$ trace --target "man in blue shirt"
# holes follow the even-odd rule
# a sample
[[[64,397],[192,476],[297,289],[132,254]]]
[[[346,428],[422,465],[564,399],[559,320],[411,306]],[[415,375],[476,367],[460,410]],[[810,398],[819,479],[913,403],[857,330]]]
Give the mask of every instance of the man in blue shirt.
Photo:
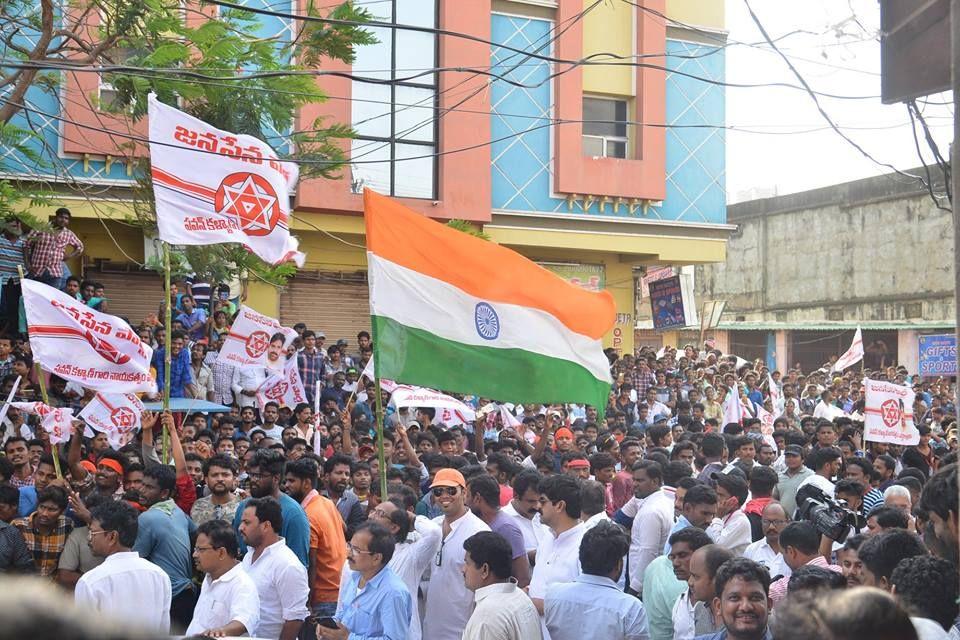
[[[158,465],[146,468],[139,493],[141,503],[149,508],[139,516],[136,541],[133,548],[143,559],[148,560],[161,568],[170,577],[172,598],[170,607],[171,625],[176,630],[185,630],[192,619],[197,597],[192,582],[193,567],[191,545],[191,535],[196,531],[196,524],[174,503],[173,496],[176,486],[176,472],[168,465]]]
[[[305,511],[297,501],[279,490],[285,476],[285,460],[281,452],[270,449],[260,449],[255,452],[246,468],[249,481],[248,490],[253,498],[273,497],[279,502],[282,512],[282,525],[280,535],[291,550],[305,567],[309,567],[310,526]],[[244,500],[237,508],[233,523],[234,530],[238,532],[241,553],[246,553],[246,545],[239,531],[242,515],[248,500]]]
[[[341,601],[334,618],[339,628],[334,629],[321,625],[317,625],[318,639],[341,640],[345,638],[406,638],[413,612],[411,595],[404,583],[387,565],[393,556],[396,541],[389,530],[379,523],[367,522],[358,527],[348,544],[347,558],[350,571],[347,577],[348,583],[341,591]]]
[[[616,584],[623,570],[623,560],[630,548],[630,539],[620,527],[609,521],[602,521],[584,534],[579,551],[581,574],[572,582],[552,584],[547,589],[544,601],[544,622],[552,640],[599,640],[609,638],[628,638],[632,640],[645,640],[649,638],[646,615],[643,604],[636,598],[621,591]]]
[[[183,311],[174,318],[182,323],[191,340],[196,341],[203,339],[206,335],[206,327],[207,315],[204,309],[195,307],[195,301],[192,295],[184,295],[181,300]]]
[[[184,349],[186,342],[186,334],[181,331],[173,331],[171,337],[170,397],[175,398],[187,397],[187,391],[191,391],[191,396],[196,394],[193,383],[190,352]],[[153,361],[157,374],[158,393],[162,394],[165,382],[165,350],[162,346],[154,352]]]

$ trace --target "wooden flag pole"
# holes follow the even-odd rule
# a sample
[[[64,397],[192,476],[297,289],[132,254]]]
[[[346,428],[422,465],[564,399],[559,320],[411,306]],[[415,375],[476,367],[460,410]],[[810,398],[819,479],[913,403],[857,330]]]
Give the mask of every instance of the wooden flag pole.
[[[164,261],[164,289],[166,297],[164,319],[165,334],[164,339],[164,378],[163,401],[163,410],[168,411],[170,407],[170,381],[172,360],[171,355],[171,340],[172,314],[171,291],[171,272],[169,246],[166,242],[161,241]],[[169,436],[166,425],[162,426],[162,458],[163,464],[168,464]]]
[[[387,472],[383,439],[384,435],[384,417],[382,403],[382,393],[379,374],[379,365],[374,372],[375,394],[376,392],[375,405],[376,412],[375,416],[378,447],[377,445],[378,467],[381,493],[380,498],[384,502],[387,498]],[[378,353],[377,325],[371,314],[371,327],[373,346],[372,358],[377,362],[381,362]]]
[[[48,393],[42,368],[39,361],[35,357],[34,362],[34,368],[39,386],[41,391],[41,397],[44,404],[50,407]],[[57,444],[51,444],[52,454],[56,475],[58,479],[62,479],[63,477],[59,459],[58,448]],[[25,279],[24,269],[22,265],[18,265],[18,270],[21,281]]]

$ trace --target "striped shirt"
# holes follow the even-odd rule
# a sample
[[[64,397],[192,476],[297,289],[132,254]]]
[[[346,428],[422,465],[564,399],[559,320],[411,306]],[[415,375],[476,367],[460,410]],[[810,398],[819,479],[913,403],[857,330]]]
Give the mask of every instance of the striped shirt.
[[[0,286],[10,280],[17,282],[19,279],[18,266],[26,264],[25,255],[25,243],[23,237],[18,237],[10,241],[5,235],[0,235]]]
[[[791,577],[782,577],[771,584],[769,590],[769,597],[773,602],[775,606],[786,597],[788,589],[788,584]],[[842,569],[839,566],[830,564],[825,560],[823,556],[818,555],[807,563],[806,566],[815,566],[831,570],[837,573],[842,573]]]

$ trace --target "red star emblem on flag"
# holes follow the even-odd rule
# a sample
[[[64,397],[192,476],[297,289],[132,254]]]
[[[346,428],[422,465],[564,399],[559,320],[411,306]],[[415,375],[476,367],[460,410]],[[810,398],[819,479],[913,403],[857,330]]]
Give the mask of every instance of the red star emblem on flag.
[[[893,427],[899,425],[901,422],[902,412],[898,402],[892,399],[888,399],[882,403],[880,409],[883,422],[887,427]]]
[[[278,197],[269,181],[257,174],[245,172],[229,174],[221,183],[216,193],[214,203],[216,211],[236,221],[239,229],[249,236],[262,236],[269,235],[279,222],[281,215]]]

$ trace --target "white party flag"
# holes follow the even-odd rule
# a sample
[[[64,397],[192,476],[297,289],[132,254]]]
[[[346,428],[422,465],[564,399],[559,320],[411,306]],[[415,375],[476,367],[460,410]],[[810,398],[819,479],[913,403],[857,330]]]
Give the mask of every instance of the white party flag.
[[[299,372],[296,358],[287,361],[282,372],[270,376],[256,389],[256,399],[261,409],[269,402],[275,402],[281,406],[293,408],[299,404],[307,402],[305,390]]]
[[[292,329],[284,327],[275,319],[260,313],[246,306],[241,306],[219,353],[218,361],[222,360],[232,366],[248,366],[255,365],[268,367],[279,372],[283,367],[283,350],[290,345],[297,336],[296,332]],[[284,334],[285,340],[282,350],[271,349],[271,338],[278,333]]]
[[[865,393],[864,424],[864,441],[883,442],[901,445],[917,445],[920,440],[920,435],[915,425],[913,411],[915,393],[910,387],[899,385],[884,381],[877,381],[866,378],[863,381]]]
[[[140,427],[141,415],[145,408],[143,404],[135,394],[107,394],[97,393],[80,412],[77,417],[82,420],[95,431],[106,433],[111,446],[115,449],[119,449],[123,445],[129,434],[136,432]]]
[[[861,329],[858,326],[850,348],[835,362],[831,370],[841,372],[856,363],[862,360],[864,356],[864,349]]]
[[[34,280],[23,279],[22,287],[31,351],[43,369],[90,389],[114,393],[157,392],[156,384],[150,372],[153,349],[141,342],[134,329],[121,319],[92,309],[63,292]]]
[[[298,181],[298,168],[295,162],[281,162],[271,146],[251,136],[219,130],[173,107],[160,103],[152,93],[148,98],[151,171],[159,235],[162,240],[175,245],[205,245],[221,243],[240,243],[269,264],[279,264],[292,259],[301,268],[306,256],[298,250],[298,242],[290,233],[290,195]]]

